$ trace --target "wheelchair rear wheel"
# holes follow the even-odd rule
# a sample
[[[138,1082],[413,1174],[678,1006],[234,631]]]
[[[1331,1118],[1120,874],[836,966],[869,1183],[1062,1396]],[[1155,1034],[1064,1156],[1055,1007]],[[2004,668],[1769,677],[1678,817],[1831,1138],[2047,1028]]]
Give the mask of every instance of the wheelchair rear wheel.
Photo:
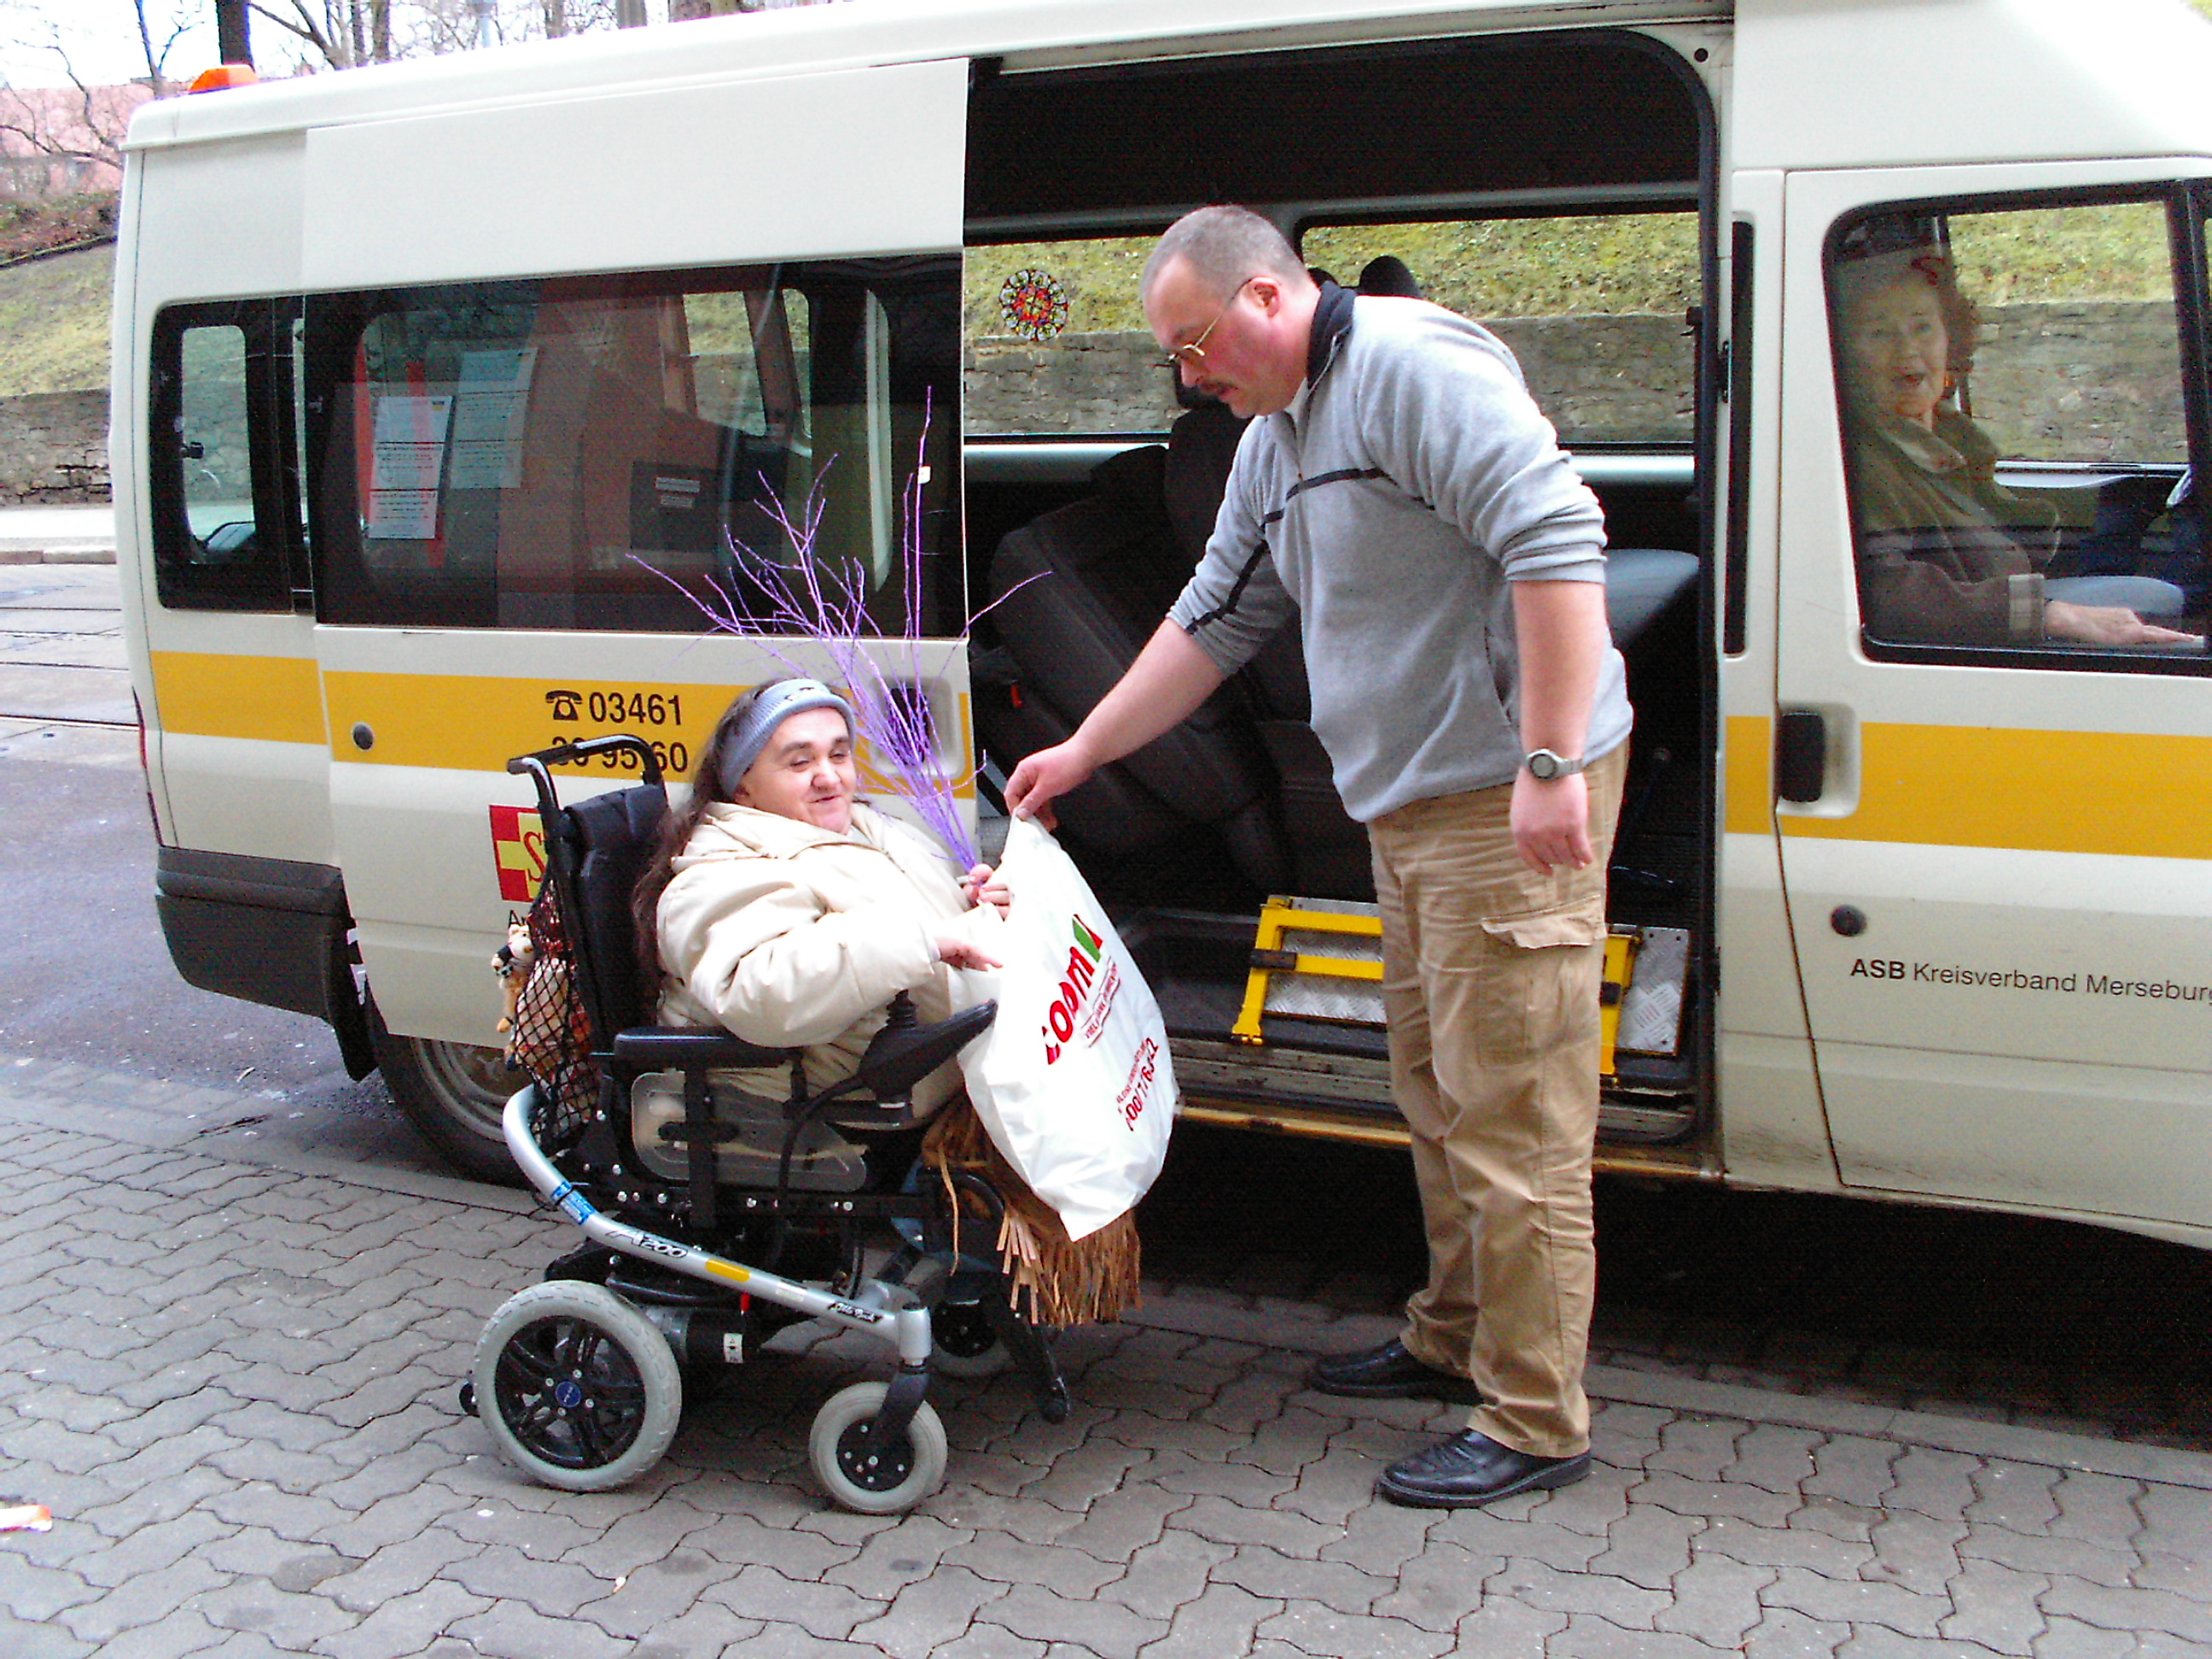
[[[894,1444],[876,1444],[870,1429],[889,1389],[883,1382],[860,1382],[833,1395],[817,1414],[810,1437],[809,1457],[811,1472],[828,1496],[841,1506],[862,1514],[885,1515],[901,1513],[936,1491],[949,1463],[948,1443],[940,1419],[927,1401],[919,1406],[905,1435]]]
[[[606,1490],[623,1484],[650,1468],[665,1453],[681,1417],[682,1388],[679,1369],[666,1340],[642,1314],[605,1287],[571,1279],[536,1284],[511,1298],[493,1316],[478,1341],[473,1370],[477,1409],[501,1453],[532,1478],[551,1487],[581,1492]]]
[[[966,1379],[994,1376],[1012,1363],[1012,1353],[997,1333],[981,1301],[949,1301],[940,1304],[933,1314],[933,1368],[948,1376]]]

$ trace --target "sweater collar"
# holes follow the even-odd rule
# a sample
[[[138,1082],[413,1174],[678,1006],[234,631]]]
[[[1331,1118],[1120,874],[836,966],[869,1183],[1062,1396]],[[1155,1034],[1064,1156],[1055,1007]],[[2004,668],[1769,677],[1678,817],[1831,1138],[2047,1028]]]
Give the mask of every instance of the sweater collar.
[[[1352,330],[1355,293],[1330,280],[1323,279],[1320,284],[1320,295],[1311,326],[1304,385],[1309,388],[1316,386],[1335,360]]]

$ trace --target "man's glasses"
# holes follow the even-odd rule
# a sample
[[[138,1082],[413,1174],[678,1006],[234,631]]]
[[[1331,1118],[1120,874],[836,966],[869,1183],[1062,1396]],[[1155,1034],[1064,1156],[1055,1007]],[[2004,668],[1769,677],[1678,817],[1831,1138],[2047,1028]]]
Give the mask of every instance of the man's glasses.
[[[1194,367],[1202,363],[1205,356],[1204,343],[1255,276],[1247,276],[1231,293],[1214,318],[1189,342],[1170,349],[1165,356],[1158,361],[1159,367],[1179,371],[1186,363]]]

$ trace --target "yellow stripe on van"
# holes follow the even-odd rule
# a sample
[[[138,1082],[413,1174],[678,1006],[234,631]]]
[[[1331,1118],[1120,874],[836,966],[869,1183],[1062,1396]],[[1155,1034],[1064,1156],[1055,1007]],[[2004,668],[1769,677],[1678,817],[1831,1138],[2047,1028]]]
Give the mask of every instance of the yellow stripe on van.
[[[1725,779],[1724,826],[1728,833],[1771,835],[1773,820],[1771,773],[1772,741],[1771,720],[1764,716],[1731,715],[1726,720],[1727,757]]]
[[[332,758],[354,763],[497,772],[516,754],[625,731],[667,746],[680,745],[684,758],[675,769],[688,770],[737,689],[732,685],[498,678],[332,671],[325,675]],[[355,728],[363,727],[371,746],[360,747]]]
[[[330,718],[329,748],[335,761],[498,773],[514,755],[618,732],[631,732],[657,745],[667,772],[678,776],[690,773],[738,685],[538,679],[331,671],[323,678]],[[955,794],[972,797],[974,783],[965,777],[955,781]],[[586,770],[615,775],[617,769],[594,761]],[[356,737],[357,727],[371,740],[364,749]]]
[[[1861,728],[1862,782],[1858,811],[1845,817],[1780,817],[1785,835],[1861,841],[2199,860],[2212,858],[2212,738],[2125,733],[1872,724]],[[1729,822],[1735,828],[1737,762],[1731,755]]]
[[[196,735],[319,744],[326,741],[318,664],[311,659],[155,650],[151,654],[156,723],[164,731]]]

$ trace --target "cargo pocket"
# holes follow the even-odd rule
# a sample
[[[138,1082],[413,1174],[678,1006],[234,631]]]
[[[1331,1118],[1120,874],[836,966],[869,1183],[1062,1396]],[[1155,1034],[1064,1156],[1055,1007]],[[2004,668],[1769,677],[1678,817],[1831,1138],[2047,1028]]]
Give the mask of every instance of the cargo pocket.
[[[1600,894],[1549,911],[1483,920],[1484,981],[1475,1024],[1482,1059],[1492,1064],[1517,1064],[1563,1045],[1594,1040],[1597,1034],[1601,953],[1597,948],[1607,932],[1603,897]]]

